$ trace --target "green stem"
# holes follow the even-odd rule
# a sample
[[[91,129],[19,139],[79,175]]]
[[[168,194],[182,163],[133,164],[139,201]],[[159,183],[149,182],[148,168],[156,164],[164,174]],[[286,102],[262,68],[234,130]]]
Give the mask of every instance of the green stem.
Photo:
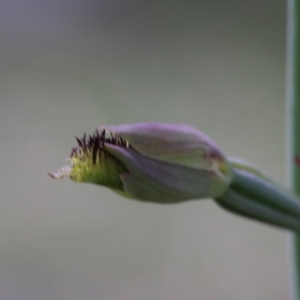
[[[288,11],[287,54],[287,116],[288,130],[287,134],[288,138],[288,164],[289,182],[291,186],[297,194],[300,194],[300,169],[295,162],[295,158],[300,157],[300,0],[288,0]],[[300,236],[295,234],[293,237],[293,272],[293,285],[294,289],[293,298],[295,300],[300,300]]]
[[[287,214],[279,209],[275,209],[272,207],[267,206],[263,203],[255,201],[250,197],[237,191],[230,187],[226,192],[221,198],[215,200],[221,207],[229,211],[245,217],[276,226],[283,228],[289,229],[300,233],[300,222],[299,218],[294,217],[289,214]]]
[[[265,176],[259,176],[251,172],[245,170],[241,170],[234,168],[233,171],[233,180],[231,188],[243,195],[245,195],[254,201],[259,203],[276,211],[283,213],[288,217],[295,218],[300,221],[300,205],[299,198],[293,194],[287,189],[274,181],[270,179]]]
[[[214,199],[220,206],[230,211],[246,217],[287,229],[300,233],[300,202],[298,197],[297,197],[287,189],[258,171],[244,166],[240,166],[234,165],[232,171],[232,181],[230,186],[226,192],[221,197]]]

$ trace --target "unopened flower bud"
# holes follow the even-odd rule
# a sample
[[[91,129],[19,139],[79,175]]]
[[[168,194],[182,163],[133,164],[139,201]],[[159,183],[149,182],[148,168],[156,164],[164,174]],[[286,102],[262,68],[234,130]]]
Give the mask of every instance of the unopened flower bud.
[[[142,200],[164,203],[173,203],[192,199],[221,197],[227,189],[231,180],[231,167],[221,149],[205,135],[191,126],[180,124],[154,123],[140,123],[127,125],[109,126],[103,126],[91,136],[78,139],[78,146],[73,149],[69,158],[70,166],[64,167],[56,173],[50,175],[54,178],[70,177],[73,181],[96,183],[113,189],[130,197]]]

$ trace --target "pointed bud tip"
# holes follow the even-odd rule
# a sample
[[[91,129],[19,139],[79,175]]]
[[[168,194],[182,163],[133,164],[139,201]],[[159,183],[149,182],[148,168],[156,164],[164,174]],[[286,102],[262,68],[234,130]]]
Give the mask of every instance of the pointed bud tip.
[[[48,172],[48,175],[52,178],[56,180],[62,179],[68,177],[70,177],[71,169],[71,167],[67,165],[65,166],[64,166],[57,171],[58,172],[52,173]]]

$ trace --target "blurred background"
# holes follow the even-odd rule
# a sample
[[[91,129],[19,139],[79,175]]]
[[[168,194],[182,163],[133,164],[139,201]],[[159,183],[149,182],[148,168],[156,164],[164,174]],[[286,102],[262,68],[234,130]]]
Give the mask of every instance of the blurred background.
[[[0,300],[96,300],[121,299],[166,300],[199,299],[210,300],[287,299],[289,286],[287,232],[226,213],[210,200],[193,201],[183,204],[166,206],[136,202],[121,197],[104,188],[87,184],[76,184],[68,180],[57,182],[47,176],[47,171],[54,171],[63,164],[76,142],[74,137],[93,132],[99,124],[120,124],[144,121],[156,121],[188,123],[202,130],[217,142],[228,154],[242,157],[252,162],[280,182],[284,182],[284,107],[286,2],[282,0],[205,0],[200,1],[94,0],[38,1],[0,0],[0,167]]]

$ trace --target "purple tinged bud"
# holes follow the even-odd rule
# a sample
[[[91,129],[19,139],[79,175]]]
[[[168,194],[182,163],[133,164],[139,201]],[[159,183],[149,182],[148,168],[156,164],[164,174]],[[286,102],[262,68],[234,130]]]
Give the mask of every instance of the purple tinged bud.
[[[135,124],[110,126],[101,126],[100,131],[89,137],[87,143],[85,138],[78,140],[78,148],[74,148],[70,157],[72,163],[67,172],[61,172],[56,176],[52,174],[54,178],[69,177],[74,181],[90,182],[106,186],[126,196],[141,200],[163,203],[174,203],[192,199],[221,197],[228,188],[231,181],[231,167],[221,149],[205,135],[193,127],[182,124],[154,123],[139,123]],[[109,181],[104,177],[109,175]],[[61,177],[62,173],[66,175]]]

